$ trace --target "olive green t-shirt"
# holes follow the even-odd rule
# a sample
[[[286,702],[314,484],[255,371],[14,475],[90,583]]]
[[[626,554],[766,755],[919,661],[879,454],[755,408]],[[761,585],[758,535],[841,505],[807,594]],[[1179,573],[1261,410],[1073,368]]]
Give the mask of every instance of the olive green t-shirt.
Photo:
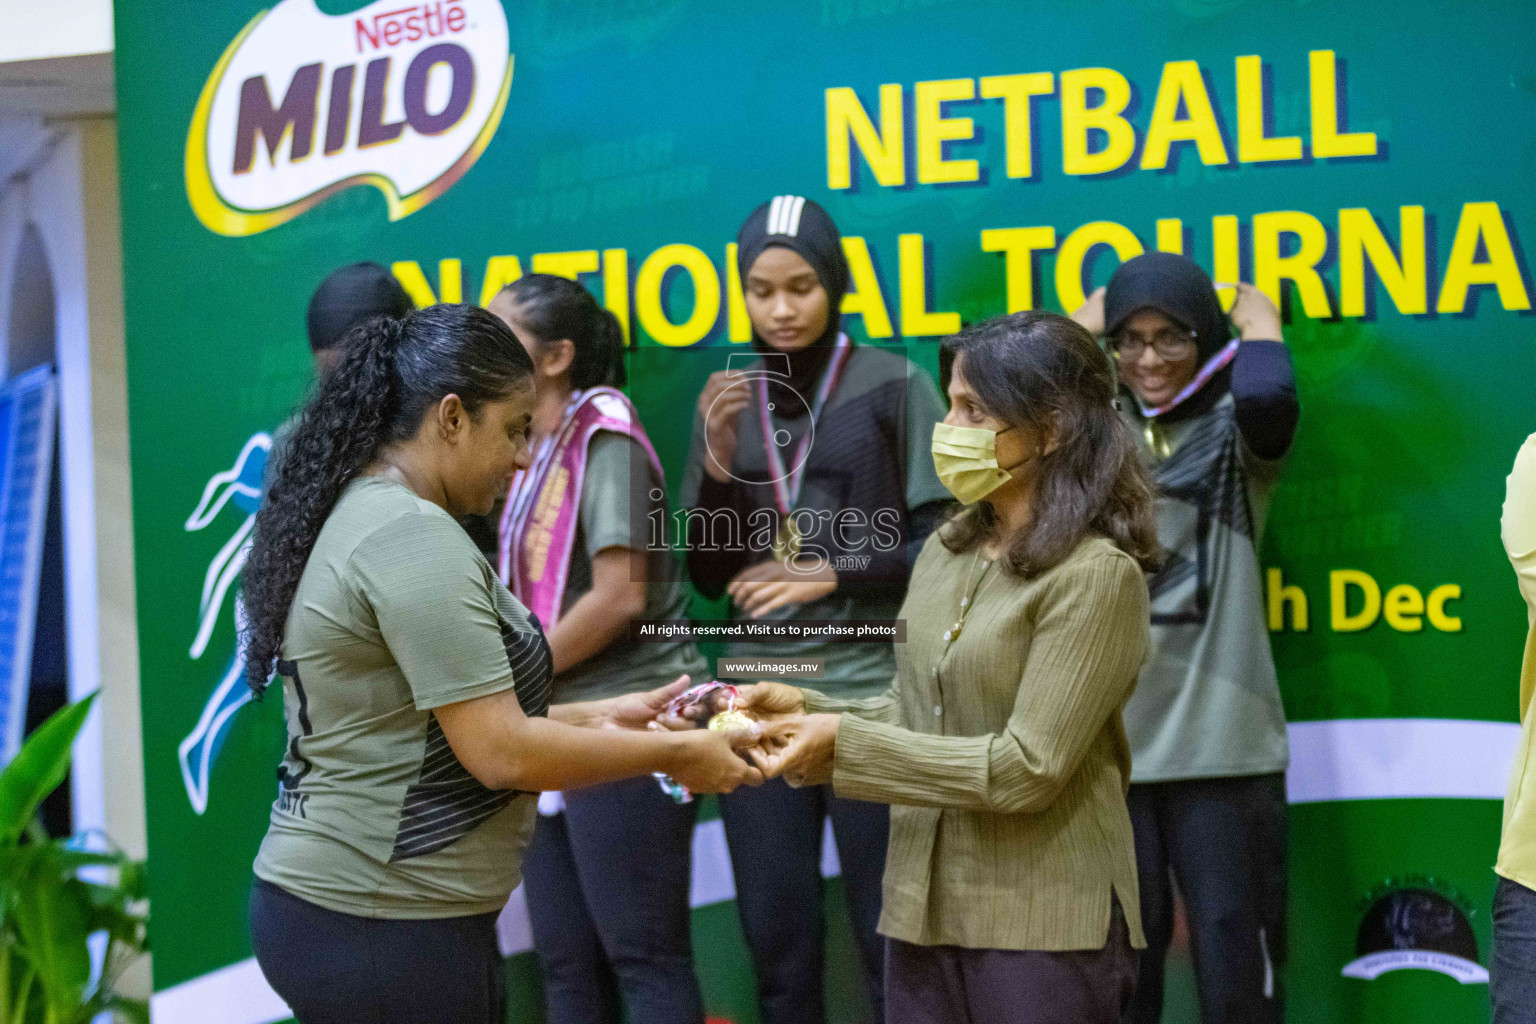
[[[518,881],[535,811],[535,795],[488,789],[460,764],[432,712],[434,708],[514,689],[526,714],[545,714],[552,680],[549,651],[539,627],[499,581],[484,557],[449,514],[396,482],[363,476],[349,484],[319,533],[290,609],[279,668],[289,737],[267,834],[254,865],[257,876],[321,907],[359,916],[403,919],[448,917],[499,911]]]
[[[600,551],[617,546],[645,552],[653,516],[667,516],[664,488],[639,443],[621,433],[603,430],[590,439],[580,501],[576,539],[572,549],[562,604],[562,615],[593,587],[592,558]],[[558,702],[595,700],[660,687],[687,672],[696,682],[707,682],[708,664],[691,641],[639,642],[631,640],[627,630],[600,652],[558,674],[554,681]],[[668,549],[648,550],[646,577],[644,619],[686,619],[689,611],[678,558]]]

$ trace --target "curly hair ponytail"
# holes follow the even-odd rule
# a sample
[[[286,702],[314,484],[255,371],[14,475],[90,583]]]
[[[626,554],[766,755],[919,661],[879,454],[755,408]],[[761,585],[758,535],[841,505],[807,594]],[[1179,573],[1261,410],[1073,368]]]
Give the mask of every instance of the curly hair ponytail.
[[[384,445],[414,436],[426,412],[448,394],[457,394],[471,416],[486,402],[499,400],[530,383],[533,362],[503,322],[475,306],[438,304],[397,318],[377,317],[356,327],[344,337],[342,362],[324,376],[276,458],[277,468],[256,518],[254,538],[243,571],[247,681],[258,697],[264,690],[279,657],[289,611],[310,553],[324,524],[349,481],[374,460]]]

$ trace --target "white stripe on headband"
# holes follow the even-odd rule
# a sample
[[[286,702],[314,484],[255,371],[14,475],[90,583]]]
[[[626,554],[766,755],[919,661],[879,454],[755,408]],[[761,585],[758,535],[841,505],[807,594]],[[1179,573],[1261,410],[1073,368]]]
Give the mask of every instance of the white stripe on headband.
[[[771,202],[766,227],[767,234],[779,234],[777,226],[783,204],[785,197],[781,196],[775,196]]]
[[[803,196],[796,196],[793,200],[793,206],[788,218],[788,224],[783,234],[791,236],[797,235],[803,209],[806,201]]]
[[[771,202],[766,226],[768,235],[779,234],[793,237],[797,235],[802,213],[806,199],[801,196],[786,195],[774,197]]]

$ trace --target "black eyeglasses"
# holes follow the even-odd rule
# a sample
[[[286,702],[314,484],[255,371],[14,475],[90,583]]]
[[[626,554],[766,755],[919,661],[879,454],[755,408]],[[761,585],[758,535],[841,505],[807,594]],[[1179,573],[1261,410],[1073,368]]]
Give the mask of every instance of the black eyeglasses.
[[[1164,328],[1156,333],[1149,339],[1133,334],[1119,334],[1110,339],[1111,351],[1118,360],[1133,362],[1140,358],[1149,344],[1163,359],[1171,361],[1185,358],[1196,350],[1195,333],[1175,328]]]

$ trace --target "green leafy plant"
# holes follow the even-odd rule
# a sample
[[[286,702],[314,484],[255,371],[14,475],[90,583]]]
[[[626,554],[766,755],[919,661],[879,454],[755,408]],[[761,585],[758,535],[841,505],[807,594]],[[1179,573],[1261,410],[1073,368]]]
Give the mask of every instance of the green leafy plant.
[[[88,835],[56,840],[46,835],[36,817],[39,804],[66,779],[73,743],[94,702],[94,695],[59,711],[37,728],[0,775],[0,1024],[86,1024],[102,1012],[113,1011],[122,1019],[149,1024],[148,1007],[143,1001],[126,999],[114,987],[124,970],[147,948],[143,864],[113,849],[93,849]],[[93,970],[90,937],[105,935],[105,955],[99,970]]]

